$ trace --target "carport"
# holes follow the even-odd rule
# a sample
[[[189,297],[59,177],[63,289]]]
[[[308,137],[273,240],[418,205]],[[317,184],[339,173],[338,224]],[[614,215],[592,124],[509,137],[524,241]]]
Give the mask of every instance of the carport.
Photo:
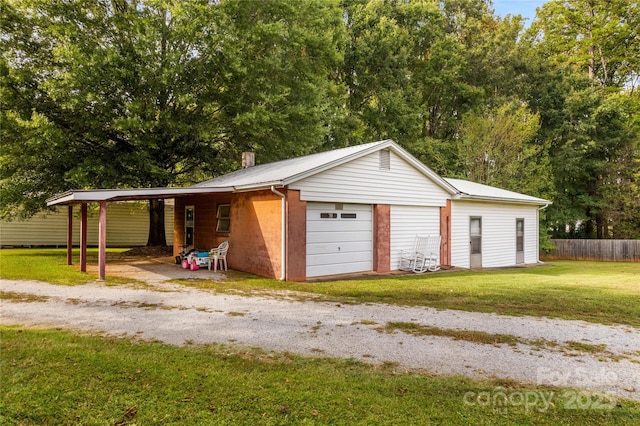
[[[156,199],[166,199],[201,194],[207,194],[232,191],[234,188],[226,187],[211,188],[203,187],[183,187],[179,188],[151,188],[117,189],[71,190],[58,194],[46,200],[47,206],[68,206],[67,233],[67,264],[72,266],[73,226],[73,205],[80,205],[80,271],[86,272],[87,246],[87,203],[99,203],[98,259],[99,280],[104,280],[106,268],[106,246],[107,202],[126,201],[136,201]]]

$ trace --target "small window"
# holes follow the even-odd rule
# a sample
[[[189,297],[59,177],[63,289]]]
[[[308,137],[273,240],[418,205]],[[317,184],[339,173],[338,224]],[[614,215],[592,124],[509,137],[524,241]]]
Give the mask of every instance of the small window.
[[[390,170],[390,151],[386,150],[382,150],[380,151],[379,152],[379,164],[380,170]]]
[[[217,206],[217,211],[216,220],[217,218],[216,232],[223,232],[225,233],[230,232],[230,204],[221,204]]]
[[[337,213],[321,213],[320,216],[323,219],[330,219],[337,218]]]
[[[355,213],[342,213],[341,216],[341,218],[346,219],[355,219],[357,218],[357,214]]]

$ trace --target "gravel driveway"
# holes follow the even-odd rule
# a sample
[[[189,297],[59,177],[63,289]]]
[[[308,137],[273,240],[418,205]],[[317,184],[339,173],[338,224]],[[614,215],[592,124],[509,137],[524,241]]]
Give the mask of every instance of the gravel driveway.
[[[179,345],[214,342],[255,346],[278,351],[288,351],[305,355],[352,358],[371,363],[393,362],[409,369],[423,369],[436,374],[460,374],[468,376],[506,378],[528,383],[567,386],[605,392],[640,401],[640,329],[628,326],[607,326],[583,322],[531,317],[515,317],[492,314],[375,304],[346,305],[334,303],[295,300],[283,294],[257,297],[237,296],[184,287],[165,282],[162,268],[176,269],[170,265],[143,268],[152,287],[108,286],[98,283],[68,287],[33,281],[0,280],[2,291],[44,296],[37,301],[0,300],[0,324],[40,325],[107,332],[114,335],[127,335]],[[521,342],[516,345],[475,343],[446,337],[407,334],[401,331],[385,332],[379,329],[390,322],[404,322],[447,329],[476,330],[494,334],[517,335]],[[606,346],[602,352],[577,352],[569,342]]]

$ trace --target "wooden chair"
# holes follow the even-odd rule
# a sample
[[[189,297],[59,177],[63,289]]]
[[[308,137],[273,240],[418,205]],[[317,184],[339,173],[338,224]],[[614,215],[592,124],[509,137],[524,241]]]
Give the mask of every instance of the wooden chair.
[[[218,265],[220,262],[220,270],[224,265],[224,271],[228,270],[227,260],[226,257],[229,247],[228,241],[224,241],[216,248],[212,249],[209,253],[209,260],[208,269],[211,270],[211,264],[213,263],[214,272],[217,271]]]

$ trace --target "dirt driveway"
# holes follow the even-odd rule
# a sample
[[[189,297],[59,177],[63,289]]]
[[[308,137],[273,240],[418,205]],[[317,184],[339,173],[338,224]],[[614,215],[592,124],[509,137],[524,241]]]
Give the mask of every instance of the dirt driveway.
[[[107,274],[126,276],[149,282],[149,288],[129,286],[106,286],[99,282],[70,287],[32,281],[0,280],[1,291],[42,297],[0,299],[0,324],[38,325],[90,330],[162,341],[178,345],[214,342],[255,346],[278,351],[288,351],[305,355],[350,358],[372,363],[392,362],[408,369],[419,369],[438,374],[461,374],[474,377],[498,377],[531,383],[574,387],[604,392],[630,399],[640,400],[640,330],[629,326],[608,326],[581,322],[532,317],[514,317],[492,314],[375,304],[350,305],[298,300],[283,293],[257,297],[229,295],[180,286],[166,281],[176,277],[215,277],[220,275],[211,271],[186,271],[165,261],[161,263],[142,261],[108,265]],[[407,334],[401,331],[388,332],[381,329],[391,322],[412,323],[423,326],[454,330],[475,330],[493,334],[517,335],[517,344],[482,344],[445,337]],[[577,343],[604,347],[598,352],[579,352]]]

